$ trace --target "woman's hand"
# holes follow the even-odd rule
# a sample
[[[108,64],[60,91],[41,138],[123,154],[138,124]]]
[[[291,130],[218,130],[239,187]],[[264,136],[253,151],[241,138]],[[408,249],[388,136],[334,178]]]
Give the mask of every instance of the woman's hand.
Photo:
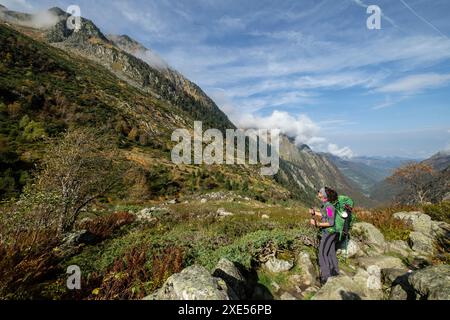
[[[319,210],[315,209],[313,209],[313,214],[316,216],[321,218],[322,216],[321,212]]]

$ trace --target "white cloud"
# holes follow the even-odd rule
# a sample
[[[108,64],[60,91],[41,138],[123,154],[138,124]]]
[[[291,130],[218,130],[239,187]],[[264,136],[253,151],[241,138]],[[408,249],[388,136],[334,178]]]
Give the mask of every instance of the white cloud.
[[[348,147],[339,148],[336,144],[328,143],[327,139],[326,139],[320,135],[321,129],[318,124],[311,120],[307,115],[301,114],[296,117],[285,112],[275,110],[269,116],[261,116],[248,113],[244,114],[241,113],[237,114],[233,112],[232,119],[238,127],[246,129],[248,128],[259,129],[278,129],[281,133],[294,138],[297,146],[304,144],[308,145],[316,151],[324,151],[329,152],[340,157],[345,157],[349,158],[354,155],[351,149]]]
[[[28,14],[23,18],[18,19],[13,15],[3,13],[5,12],[0,12],[0,17],[12,23],[28,27],[37,28],[41,28],[45,29],[54,26],[59,20],[58,16],[52,12],[47,10],[43,10],[45,11],[40,11],[32,14]],[[14,7],[24,8],[28,7],[28,3],[25,1],[18,1]],[[7,6],[8,10],[10,8]],[[19,10],[24,10],[23,8]]]
[[[129,52],[129,53],[146,62],[151,66],[155,68],[160,70],[164,70],[169,68],[169,65],[157,54],[150,50],[141,51],[137,50],[138,51],[133,51]]]
[[[328,143],[328,152],[330,152],[332,154],[342,158],[352,158],[354,155],[353,151],[348,147],[339,148],[336,144],[334,144],[330,143],[329,145]]]
[[[415,93],[420,92],[426,89],[435,88],[441,87],[446,85],[450,80],[450,74],[445,74],[427,73],[425,74],[419,74],[410,76],[403,78],[381,87],[377,88],[376,91],[386,93]]]
[[[34,9],[34,6],[26,0],[2,0],[1,3],[3,5],[9,9],[14,10],[24,10],[29,11]]]
[[[250,114],[245,114],[236,119],[235,120],[238,127],[245,128],[268,129],[279,129],[282,133],[295,138],[296,144],[317,144],[318,141],[322,141],[317,139],[320,131],[320,129],[310,118],[305,115],[300,115],[295,117],[285,112],[275,110],[268,116],[261,116]]]

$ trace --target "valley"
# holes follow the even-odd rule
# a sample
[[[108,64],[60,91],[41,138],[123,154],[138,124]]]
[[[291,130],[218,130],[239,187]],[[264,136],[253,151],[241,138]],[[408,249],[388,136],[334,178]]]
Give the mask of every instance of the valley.
[[[264,162],[244,152],[238,162],[172,161],[179,142],[173,134],[183,132],[189,147],[203,151],[209,139],[197,136],[198,122],[202,124],[201,132],[211,129],[226,142],[227,132],[239,129],[200,87],[172,68],[153,51],[126,35],[106,35],[90,20],[83,18],[80,30],[70,30],[65,23],[69,15],[57,7],[47,11],[56,21],[50,26],[33,26],[33,15],[9,10],[0,6],[0,299],[11,300],[178,300],[213,299],[228,300],[393,299],[448,299],[449,255],[449,156],[442,152],[420,163],[432,166],[436,171],[428,187],[431,195],[428,202],[410,204],[394,203],[395,196],[406,189],[388,184],[388,177],[410,159],[369,157],[343,158],[315,150],[285,134],[280,135],[279,158]],[[348,249],[337,252],[342,274],[322,287],[318,280],[318,229],[311,225],[309,208],[318,206],[317,189],[328,186],[354,199],[357,220]],[[82,272],[80,290],[67,290],[67,269],[78,266]],[[275,175],[260,174],[270,164],[278,166]],[[226,147],[222,143],[212,153],[216,156]],[[378,283],[374,288],[365,286],[371,281]],[[252,144],[244,139],[242,146]],[[197,311],[211,313],[206,308]]]

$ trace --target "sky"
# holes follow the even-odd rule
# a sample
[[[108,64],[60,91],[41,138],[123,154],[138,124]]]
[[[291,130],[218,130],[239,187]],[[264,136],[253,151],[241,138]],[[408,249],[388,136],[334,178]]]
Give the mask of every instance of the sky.
[[[295,138],[298,144],[306,143],[315,150],[329,152],[341,156],[397,156],[413,158],[427,158],[438,151],[450,149],[450,0],[289,0],[272,1],[260,0],[180,0],[134,1],[112,0],[98,1],[78,0],[0,0],[9,9],[34,12],[57,6],[64,9],[73,4],[80,6],[82,16],[92,20],[106,34],[127,34],[158,54],[171,66],[199,85],[239,127],[276,128]],[[366,11],[368,5],[377,5],[382,9],[381,29],[368,30],[366,22],[370,15]]]

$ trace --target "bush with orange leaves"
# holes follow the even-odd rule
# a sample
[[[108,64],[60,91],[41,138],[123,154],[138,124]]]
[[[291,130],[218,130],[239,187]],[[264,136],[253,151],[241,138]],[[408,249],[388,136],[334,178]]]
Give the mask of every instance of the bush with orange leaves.
[[[417,211],[417,208],[410,206],[391,206],[393,207],[380,208],[369,210],[364,210],[359,208],[355,208],[355,212],[357,219],[362,221],[367,222],[373,225],[381,231],[387,240],[407,240],[412,229],[410,225],[406,224],[404,221],[393,218],[394,213],[404,211]]]
[[[84,222],[79,225],[79,228],[84,229],[95,235],[99,240],[103,240],[113,235],[113,233],[121,227],[125,225],[131,224],[135,220],[135,216],[133,214],[126,212],[117,212],[110,214],[99,217],[93,220]]]
[[[133,247],[123,257],[116,259],[109,270],[102,274],[94,273],[89,276],[89,280],[84,282],[82,286],[84,297],[78,292],[76,297],[71,296],[70,298],[83,299],[106,300],[118,300],[141,299],[160,287],[172,274],[180,272],[184,268],[185,253],[183,249],[173,246],[167,247],[158,253],[154,252],[152,257],[149,260],[148,255],[153,253],[149,246]]]
[[[52,249],[57,245],[58,241],[57,237],[53,234],[46,232],[36,231],[31,233],[25,232],[15,234],[17,237],[14,243],[0,243],[0,299],[39,299],[40,295],[39,284],[55,274],[61,271],[58,266],[59,258]]]
[[[430,192],[431,191],[429,185],[436,173],[431,166],[423,163],[417,163],[413,162],[404,165],[394,171],[392,175],[388,178],[388,182],[398,185],[404,189],[404,190],[397,199],[399,203],[411,205],[412,204],[422,204],[429,200]]]

